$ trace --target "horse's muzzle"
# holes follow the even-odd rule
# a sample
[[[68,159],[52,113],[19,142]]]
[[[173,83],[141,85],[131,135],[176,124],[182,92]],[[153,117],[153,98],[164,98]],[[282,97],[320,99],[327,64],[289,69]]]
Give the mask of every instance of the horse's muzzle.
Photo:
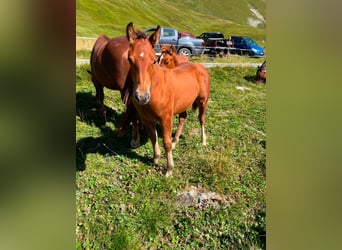
[[[137,104],[143,105],[147,104],[150,100],[150,93],[148,92],[143,93],[145,94],[140,94],[137,92],[136,91],[134,96],[136,100],[139,103]]]

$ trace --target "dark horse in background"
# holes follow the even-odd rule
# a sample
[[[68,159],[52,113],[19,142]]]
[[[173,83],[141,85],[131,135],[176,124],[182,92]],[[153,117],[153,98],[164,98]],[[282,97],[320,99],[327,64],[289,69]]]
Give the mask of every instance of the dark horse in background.
[[[131,147],[135,148],[140,145],[140,138],[138,126],[138,117],[135,109],[130,100],[130,95],[132,88],[132,80],[130,72],[130,66],[128,62],[128,55],[129,43],[126,36],[115,37],[111,39],[104,35],[100,35],[96,41],[93,47],[90,60],[91,70],[91,78],[96,90],[96,96],[101,104],[100,111],[102,117],[106,119],[106,112],[104,106],[104,87],[114,90],[120,90],[121,98],[126,107],[126,110],[119,124],[118,129],[119,135],[123,135],[130,122],[132,122],[132,134]]]
[[[259,83],[266,83],[266,59],[263,64],[257,67],[256,78],[256,82]]]

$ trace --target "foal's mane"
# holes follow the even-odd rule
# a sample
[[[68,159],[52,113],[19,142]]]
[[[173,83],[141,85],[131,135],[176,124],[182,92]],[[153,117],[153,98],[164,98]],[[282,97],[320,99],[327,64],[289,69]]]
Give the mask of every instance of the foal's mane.
[[[136,30],[137,38],[135,39],[147,39],[148,37],[146,33],[139,30]]]

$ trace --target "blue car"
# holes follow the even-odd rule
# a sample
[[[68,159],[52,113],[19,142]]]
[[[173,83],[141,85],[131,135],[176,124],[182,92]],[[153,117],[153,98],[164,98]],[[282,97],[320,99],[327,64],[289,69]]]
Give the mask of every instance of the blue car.
[[[254,40],[248,37],[238,36],[231,36],[230,39],[232,42],[232,47],[231,51],[232,53],[236,53],[241,55],[245,55],[253,57],[263,57],[264,55],[264,48],[260,47]]]

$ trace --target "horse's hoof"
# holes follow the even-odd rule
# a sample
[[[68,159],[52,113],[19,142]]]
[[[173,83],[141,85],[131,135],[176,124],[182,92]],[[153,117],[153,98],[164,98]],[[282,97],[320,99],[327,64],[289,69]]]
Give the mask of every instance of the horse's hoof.
[[[172,170],[168,170],[165,175],[165,177],[172,177]]]
[[[117,136],[119,137],[123,137],[126,131],[126,130],[122,128],[118,128],[117,131]]]
[[[134,149],[139,147],[140,146],[140,142],[138,141],[136,142],[132,140],[130,144],[131,148],[133,148]]]
[[[158,166],[159,161],[160,157],[161,156],[157,156],[155,157],[154,157],[153,161],[153,165],[156,166]]]

